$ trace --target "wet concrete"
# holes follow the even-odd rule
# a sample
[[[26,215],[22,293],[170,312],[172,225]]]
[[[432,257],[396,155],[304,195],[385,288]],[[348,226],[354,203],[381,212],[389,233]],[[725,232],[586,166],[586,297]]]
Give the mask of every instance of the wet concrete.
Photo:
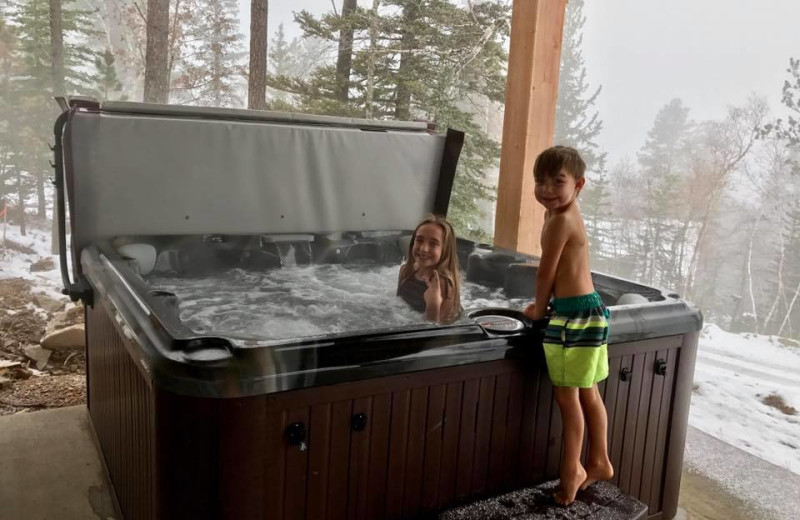
[[[748,520],[773,518],[761,516],[761,512],[754,506],[732,495],[714,481],[700,474],[690,471],[684,470],[682,477],[679,504],[680,509],[674,520]]]
[[[116,518],[99,457],[90,432],[88,412],[84,405],[0,417],[0,520],[86,520],[99,519],[108,520]]]
[[[795,520],[800,518],[800,476],[767,462],[698,430],[690,427],[687,434],[683,476],[681,485],[680,504],[686,519],[723,520],[755,519],[760,520]]]

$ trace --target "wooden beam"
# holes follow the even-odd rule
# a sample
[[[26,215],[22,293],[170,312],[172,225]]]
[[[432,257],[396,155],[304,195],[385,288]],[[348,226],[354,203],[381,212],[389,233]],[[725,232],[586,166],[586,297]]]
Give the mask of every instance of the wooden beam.
[[[511,35],[503,134],[494,236],[495,246],[537,255],[541,252],[539,239],[543,225],[544,208],[534,200],[533,164],[538,153],[552,145],[556,110],[564,18],[567,0],[514,0],[511,25]]]

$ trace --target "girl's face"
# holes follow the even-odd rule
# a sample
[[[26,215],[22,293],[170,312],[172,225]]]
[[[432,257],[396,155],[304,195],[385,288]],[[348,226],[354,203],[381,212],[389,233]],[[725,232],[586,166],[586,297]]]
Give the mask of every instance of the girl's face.
[[[412,249],[413,260],[417,269],[424,268],[434,268],[438,263],[441,257],[444,235],[442,228],[438,224],[429,223],[421,226],[417,229]]]
[[[565,208],[572,203],[583,186],[585,179],[581,179],[576,182],[573,176],[563,170],[559,174],[553,177],[547,177],[535,180],[535,196],[538,202],[544,206],[547,210],[557,210]]]

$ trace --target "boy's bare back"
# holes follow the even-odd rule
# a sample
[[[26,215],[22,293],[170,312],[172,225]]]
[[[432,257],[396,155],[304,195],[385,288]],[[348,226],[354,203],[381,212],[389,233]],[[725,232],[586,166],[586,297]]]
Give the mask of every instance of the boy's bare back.
[[[549,253],[548,248],[560,248],[552,293],[555,298],[563,298],[584,295],[594,291],[589,264],[589,251],[587,234],[577,201],[575,201],[562,211],[555,213],[549,210],[545,211],[545,219],[541,237],[542,257]]]

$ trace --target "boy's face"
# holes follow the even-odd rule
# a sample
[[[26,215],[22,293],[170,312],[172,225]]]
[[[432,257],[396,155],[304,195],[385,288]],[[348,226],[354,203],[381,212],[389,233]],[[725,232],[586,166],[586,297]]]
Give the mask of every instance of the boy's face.
[[[566,207],[574,201],[583,186],[585,182],[585,177],[576,182],[575,178],[563,168],[556,176],[543,176],[539,179],[535,179],[535,194],[536,200],[548,210],[558,210]]]
[[[432,268],[437,265],[441,257],[443,242],[443,231],[439,225],[431,223],[422,226],[416,231],[412,251],[416,268]]]

